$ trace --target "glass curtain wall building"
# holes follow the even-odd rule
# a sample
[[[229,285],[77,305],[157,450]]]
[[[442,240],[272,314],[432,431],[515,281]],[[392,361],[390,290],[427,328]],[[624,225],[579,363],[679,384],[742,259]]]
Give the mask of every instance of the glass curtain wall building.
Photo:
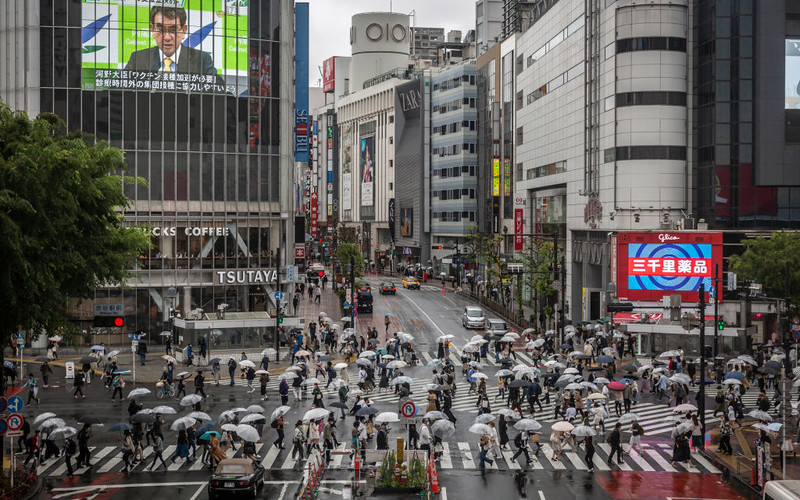
[[[0,38],[2,69],[0,97],[14,109],[56,113],[71,131],[81,130],[124,150],[128,173],[146,182],[125,184],[124,191],[133,203],[124,209],[125,223],[145,227],[152,235],[152,250],[140,256],[134,275],[125,286],[99,289],[93,304],[82,305],[76,320],[83,329],[91,329],[95,317],[111,313],[126,316],[126,332],[143,331],[156,335],[168,326],[171,309],[185,317],[198,308],[212,314],[224,303],[228,312],[270,310],[277,253],[283,264],[294,256],[284,251],[291,214],[287,176],[291,167],[291,120],[293,3],[288,0],[232,1],[33,0],[5,2]],[[256,342],[264,332],[240,332],[216,340],[221,345]],[[167,298],[168,288],[174,287],[178,296]]]

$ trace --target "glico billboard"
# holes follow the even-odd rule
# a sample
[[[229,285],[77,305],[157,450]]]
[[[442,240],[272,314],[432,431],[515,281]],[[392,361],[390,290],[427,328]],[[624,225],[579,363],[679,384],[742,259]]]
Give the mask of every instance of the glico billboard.
[[[692,232],[640,232],[636,233],[619,233],[617,237],[617,257],[615,274],[619,300],[636,300],[659,301],[666,295],[681,294],[683,302],[699,302],[698,293],[701,283],[705,283],[706,301],[718,295],[712,287],[715,269],[715,265],[719,266],[719,275],[722,276],[723,238],[722,233]]]

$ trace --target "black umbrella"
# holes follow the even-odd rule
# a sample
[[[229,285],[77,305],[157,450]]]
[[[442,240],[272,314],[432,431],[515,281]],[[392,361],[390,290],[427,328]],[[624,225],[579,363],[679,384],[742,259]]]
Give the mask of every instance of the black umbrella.
[[[379,342],[379,340],[375,338],[371,338],[373,339],[369,339],[368,343],[371,345],[378,344]]]
[[[83,364],[89,364],[93,363],[97,361],[97,358],[93,356],[85,356],[80,359],[80,363]]]
[[[769,361],[765,363],[763,367],[772,368],[776,369],[780,371],[781,367],[781,363],[776,361]]]
[[[87,415],[77,418],[77,422],[84,424],[99,424],[103,422],[103,421],[100,417],[92,415]]]
[[[46,357],[44,356],[40,356],[35,358],[35,361],[40,362],[47,362],[50,360]]]
[[[544,378],[557,378],[561,376],[563,374],[557,373],[546,373],[541,376]]]
[[[331,356],[327,355],[321,355],[323,356],[319,356],[318,360],[324,362],[328,361],[332,361],[333,359]]]
[[[378,410],[374,408],[368,406],[364,406],[357,411],[355,415],[358,416],[367,416],[371,415],[379,413],[378,412]]]
[[[667,365],[667,363],[662,361],[660,361],[656,360],[658,361],[654,361],[651,363],[654,367],[657,366],[663,366]]]
[[[780,369],[765,365],[757,369],[758,372],[764,374],[770,374],[774,375],[780,373]]]
[[[135,414],[129,419],[133,423],[151,423],[155,421],[155,415],[151,414]]]
[[[348,407],[345,403],[339,402],[338,401],[336,402],[331,403],[327,406],[338,408],[347,409]]]
[[[572,348],[571,344],[566,343],[562,343],[564,344],[561,344],[561,349],[568,349]]]
[[[605,370],[605,368],[597,366],[592,366],[588,368],[588,371],[598,371]]]
[[[621,369],[626,372],[632,373],[637,371],[637,367],[635,365],[631,364],[628,364],[623,366],[622,365]]]
[[[209,360],[208,364],[211,365],[215,363],[217,363],[221,362],[221,358],[220,358],[216,357],[218,358],[213,358]]]
[[[515,380],[510,383],[508,387],[515,388],[519,388],[526,387],[530,385],[530,381],[518,379],[520,380]]]
[[[575,356],[575,359],[582,360],[591,359],[591,357],[587,355],[583,354],[581,354]]]

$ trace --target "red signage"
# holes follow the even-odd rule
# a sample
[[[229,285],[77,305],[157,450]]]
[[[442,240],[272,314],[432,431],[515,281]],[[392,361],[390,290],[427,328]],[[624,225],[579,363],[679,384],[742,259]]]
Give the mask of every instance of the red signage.
[[[295,259],[305,259],[305,248],[303,247],[296,247],[295,250]]]
[[[323,92],[327,93],[335,90],[335,63],[336,57],[331,57],[323,62]]]
[[[514,211],[514,225],[515,229],[514,246],[514,251],[519,251],[523,250],[523,238],[522,234],[524,233],[524,210],[517,207]]]
[[[720,298],[714,287],[713,279],[715,266],[719,266],[719,272],[722,273],[722,233],[688,232],[655,232],[619,233],[617,240],[617,289],[620,300],[636,300],[659,301],[666,295],[680,294],[683,301],[693,303],[699,301],[698,292],[701,284],[705,284],[706,300]]]
[[[313,238],[317,238],[318,232],[318,196],[316,192],[311,194],[310,199],[311,204],[310,209],[310,233]]]

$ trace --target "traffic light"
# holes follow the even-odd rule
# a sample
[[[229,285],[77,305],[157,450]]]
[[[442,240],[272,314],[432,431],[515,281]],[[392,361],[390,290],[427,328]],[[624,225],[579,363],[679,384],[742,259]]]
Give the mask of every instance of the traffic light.
[[[608,303],[607,306],[607,311],[610,313],[615,312],[613,313],[620,312],[629,312],[633,311],[634,307],[632,303]]]
[[[93,326],[97,328],[105,327],[106,328],[114,327],[121,328],[125,326],[125,318],[121,316],[95,316],[93,320]]]
[[[277,315],[277,322],[278,324],[282,324],[284,319],[284,315],[282,312]]]
[[[125,326],[125,321],[124,317],[118,316],[113,318],[113,326],[116,327],[120,327],[120,328]]]
[[[717,329],[721,331],[724,330],[724,320],[720,319],[717,322]]]
[[[324,271],[318,271],[318,277],[321,278],[324,276]]]

